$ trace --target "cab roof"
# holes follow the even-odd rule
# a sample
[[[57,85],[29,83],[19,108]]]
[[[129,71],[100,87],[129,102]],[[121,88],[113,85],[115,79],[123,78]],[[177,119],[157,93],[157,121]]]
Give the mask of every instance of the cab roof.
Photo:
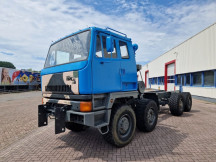
[[[131,39],[126,37],[128,36],[127,35],[118,31],[108,27],[105,29],[100,28],[96,27],[89,27],[84,29],[83,29],[73,33],[65,36],[66,37],[61,38],[56,41],[52,42],[51,45],[52,45],[64,39],[79,33],[89,30],[93,31],[97,31],[105,33],[109,35],[111,35],[115,37],[120,38],[126,41],[131,41]]]

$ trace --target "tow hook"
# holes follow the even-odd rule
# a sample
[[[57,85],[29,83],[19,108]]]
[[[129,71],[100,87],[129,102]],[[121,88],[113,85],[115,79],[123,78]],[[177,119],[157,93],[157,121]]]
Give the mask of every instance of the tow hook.
[[[109,126],[107,125],[108,126],[103,126],[98,128],[99,132],[103,135],[108,133],[109,131]]]

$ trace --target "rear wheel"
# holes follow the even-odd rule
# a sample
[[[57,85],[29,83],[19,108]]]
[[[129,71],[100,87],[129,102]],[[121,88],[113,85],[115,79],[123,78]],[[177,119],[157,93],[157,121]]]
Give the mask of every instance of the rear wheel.
[[[186,112],[190,112],[191,111],[192,103],[192,98],[190,93],[188,92],[182,92],[182,94],[184,101],[184,111]]]
[[[170,98],[169,99],[169,107],[172,115],[173,114],[175,116],[181,116],[183,114],[184,108],[184,101],[183,97],[181,93],[172,93]]]
[[[158,108],[156,102],[152,100],[148,99],[140,99],[139,101],[138,99],[135,105],[135,109],[137,122],[137,127],[140,131],[149,132],[153,131],[157,123],[158,115]]]
[[[65,125],[66,128],[72,131],[77,132],[83,131],[87,129],[88,127],[89,126],[84,126],[84,125],[72,122],[66,122]]]
[[[132,141],[135,132],[136,124],[136,118],[135,114],[133,110],[130,106],[126,105],[114,105],[112,109],[112,112],[110,120],[109,129],[108,133],[103,135],[104,139],[108,142],[118,147],[122,147],[128,144]]]

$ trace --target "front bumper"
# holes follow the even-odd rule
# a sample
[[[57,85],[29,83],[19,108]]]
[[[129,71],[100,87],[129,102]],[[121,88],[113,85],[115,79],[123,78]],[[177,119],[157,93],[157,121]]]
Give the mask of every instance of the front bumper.
[[[93,127],[98,128],[105,126],[107,126],[109,123],[109,118],[111,111],[111,109],[107,109],[93,112],[81,112],[75,111],[71,109],[71,105],[57,104],[55,106],[47,105],[39,105],[38,108],[38,126],[40,127],[48,125],[48,116],[54,116],[55,118],[55,134],[61,133],[65,131],[65,122],[72,122],[84,125]]]

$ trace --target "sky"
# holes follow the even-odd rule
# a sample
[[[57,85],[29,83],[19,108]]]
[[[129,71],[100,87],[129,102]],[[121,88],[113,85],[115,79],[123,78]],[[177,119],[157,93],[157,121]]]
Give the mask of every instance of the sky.
[[[48,50],[51,43],[65,36],[82,29],[93,26],[104,28],[109,27],[113,28],[127,34],[128,37],[131,38],[133,43],[137,43],[139,47],[136,53],[136,61],[140,64],[145,64],[154,59],[216,22],[216,0],[109,0],[23,0],[0,0],[0,61],[8,61],[13,63],[17,69],[26,69],[31,68],[34,70],[42,70]]]

